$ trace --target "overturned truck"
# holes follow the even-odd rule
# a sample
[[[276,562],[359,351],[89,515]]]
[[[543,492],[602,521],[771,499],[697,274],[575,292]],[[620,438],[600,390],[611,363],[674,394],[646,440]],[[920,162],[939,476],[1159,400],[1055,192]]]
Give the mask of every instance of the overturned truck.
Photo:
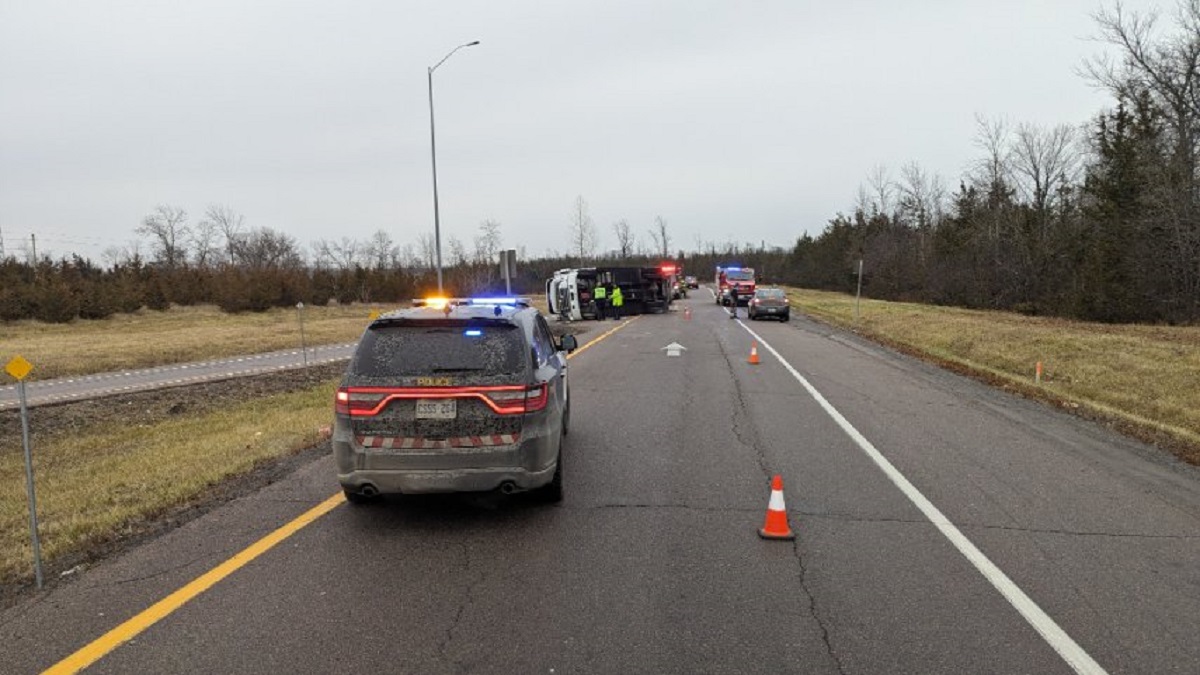
[[[593,268],[575,268],[558,270],[546,283],[546,295],[550,313],[566,320],[599,319],[593,295],[596,286],[602,284],[613,284],[621,288],[624,298],[623,315],[666,312],[669,307],[672,297],[673,275],[652,267],[597,267]]]

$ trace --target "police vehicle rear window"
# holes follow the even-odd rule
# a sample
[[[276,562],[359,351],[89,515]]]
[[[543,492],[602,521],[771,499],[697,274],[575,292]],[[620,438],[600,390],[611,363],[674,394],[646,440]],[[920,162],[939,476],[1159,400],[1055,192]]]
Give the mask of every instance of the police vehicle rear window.
[[[531,358],[530,350],[525,346],[521,329],[512,325],[492,325],[476,326],[460,324],[451,326],[382,326],[369,329],[363,336],[350,367],[353,374],[371,377],[411,377],[442,373],[447,374],[494,376],[523,373]]]

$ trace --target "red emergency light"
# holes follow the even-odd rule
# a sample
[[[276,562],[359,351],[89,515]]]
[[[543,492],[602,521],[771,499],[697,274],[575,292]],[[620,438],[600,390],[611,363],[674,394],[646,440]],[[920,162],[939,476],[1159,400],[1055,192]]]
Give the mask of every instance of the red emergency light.
[[[672,274],[676,272],[676,266],[672,264],[662,264],[661,267],[661,271],[666,274]]]

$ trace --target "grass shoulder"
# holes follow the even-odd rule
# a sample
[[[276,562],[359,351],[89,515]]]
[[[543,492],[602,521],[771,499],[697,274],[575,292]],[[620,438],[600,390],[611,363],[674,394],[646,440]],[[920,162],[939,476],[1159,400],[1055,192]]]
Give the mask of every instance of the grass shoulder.
[[[853,295],[793,288],[787,290],[793,306],[810,316],[967,375],[971,375],[1020,394],[1111,424],[1122,432],[1166,448],[1190,463],[1200,464],[1200,393],[1196,373],[1200,372],[1200,326],[1111,325],[999,312],[863,299],[856,315]],[[1036,364],[1043,363],[1042,382],[1036,382]]]
[[[322,446],[320,428],[331,423],[331,403],[342,365],[335,365],[71,404],[33,409],[34,451],[43,552],[50,574],[99,557],[115,545],[161,528],[163,522],[177,523],[198,505],[229,492],[229,482],[277,465],[280,461]],[[8,595],[29,579],[31,558],[18,417],[12,410],[0,413],[0,554],[0,596]]]

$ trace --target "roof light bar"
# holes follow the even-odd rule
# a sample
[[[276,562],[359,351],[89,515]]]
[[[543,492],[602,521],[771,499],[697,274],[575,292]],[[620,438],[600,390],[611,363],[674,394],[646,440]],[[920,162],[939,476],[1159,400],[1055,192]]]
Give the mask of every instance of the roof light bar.
[[[514,307],[523,306],[527,307],[532,306],[532,299],[528,297],[491,297],[469,298],[452,298],[431,297],[427,298],[412,299],[412,307],[424,307],[436,309],[445,309],[463,306],[505,306]]]
[[[512,306],[523,305],[528,306],[532,304],[531,298],[517,297],[483,297],[481,298],[472,298],[468,299],[468,304],[473,305],[501,305]]]

